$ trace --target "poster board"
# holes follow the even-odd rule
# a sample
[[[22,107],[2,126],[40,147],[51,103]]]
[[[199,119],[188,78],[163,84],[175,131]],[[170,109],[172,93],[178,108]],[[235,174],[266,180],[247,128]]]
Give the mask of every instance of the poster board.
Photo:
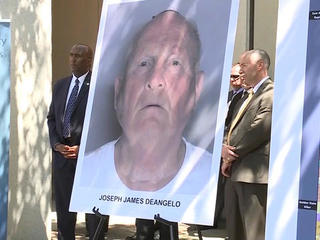
[[[319,140],[318,122],[319,110],[318,104],[319,100],[318,82],[315,77],[319,68],[318,48],[319,21],[312,19],[311,12],[319,10],[319,2],[311,0],[306,1],[300,0],[291,1],[285,0],[279,0],[275,71],[275,86],[273,112],[270,157],[266,235],[266,240],[295,239],[316,239],[316,207],[318,184]]]
[[[129,216],[153,219],[155,213],[168,220],[211,225],[213,220],[223,132],[230,70],[231,69],[238,8],[239,1],[187,0],[183,1],[155,0],[146,1],[104,1],[99,30],[87,108],[71,202],[70,210],[80,212],[90,212],[94,206],[99,208],[101,213],[110,215]],[[124,68],[127,55],[136,35],[145,24],[158,14],[168,9],[178,12],[198,28],[202,51],[200,59],[200,67],[204,74],[204,83],[200,97],[183,132],[184,142],[188,142],[193,148],[208,153],[211,159],[210,164],[205,167],[205,171],[198,173],[195,178],[200,184],[194,186],[183,181],[189,177],[182,178],[187,171],[178,171],[171,188],[166,186],[158,191],[137,191],[126,187],[118,178],[113,157],[117,141],[122,135],[114,108],[114,89],[115,80],[120,73],[127,72]],[[111,155],[104,159],[91,156],[111,142]],[[198,154],[195,150],[191,154]]]

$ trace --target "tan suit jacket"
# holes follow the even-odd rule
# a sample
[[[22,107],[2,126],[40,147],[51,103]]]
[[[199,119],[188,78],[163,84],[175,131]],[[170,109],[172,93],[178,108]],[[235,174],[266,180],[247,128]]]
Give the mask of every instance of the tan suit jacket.
[[[230,138],[230,145],[237,147],[235,151],[240,157],[232,164],[231,180],[235,181],[251,183],[262,183],[266,184],[268,180],[269,154],[270,144],[271,122],[272,114],[273,92],[273,82],[268,78],[259,88],[251,100],[246,110],[232,131]],[[233,116],[233,120],[242,103],[240,100],[236,107]]]

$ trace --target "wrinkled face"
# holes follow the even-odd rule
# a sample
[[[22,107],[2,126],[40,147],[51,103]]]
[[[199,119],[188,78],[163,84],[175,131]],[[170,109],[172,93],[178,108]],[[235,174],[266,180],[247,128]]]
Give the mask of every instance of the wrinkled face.
[[[92,60],[88,53],[88,49],[86,46],[82,45],[75,45],[71,48],[69,56],[69,62],[71,69],[72,73],[76,76],[79,77],[89,71],[91,66],[91,62]]]
[[[231,70],[230,81],[231,86],[234,90],[238,90],[240,87],[241,89],[242,81],[240,77],[240,64],[236,64],[238,65],[233,66]]]
[[[240,78],[242,79],[244,88],[249,89],[247,88],[254,87],[254,85],[261,79],[258,79],[259,61],[261,61],[261,60],[258,55],[259,54],[252,53],[254,54],[243,54],[240,58]]]
[[[131,137],[139,137],[140,135],[165,136],[173,136],[177,134],[181,136],[187,122],[200,94],[203,77],[203,72],[196,72],[196,68],[192,58],[194,43],[188,33],[188,29],[185,23],[180,21],[170,14],[166,15],[164,13],[162,18],[148,26],[143,32],[138,40],[136,47],[129,61],[126,72],[125,79],[117,79],[115,86],[115,107],[119,121],[125,135]]]

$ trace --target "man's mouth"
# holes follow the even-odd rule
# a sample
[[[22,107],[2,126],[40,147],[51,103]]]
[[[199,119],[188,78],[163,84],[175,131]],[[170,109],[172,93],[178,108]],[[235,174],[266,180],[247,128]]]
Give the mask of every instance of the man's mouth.
[[[143,110],[149,108],[162,108],[162,106],[158,104],[147,104],[149,105],[145,105],[142,109]]]

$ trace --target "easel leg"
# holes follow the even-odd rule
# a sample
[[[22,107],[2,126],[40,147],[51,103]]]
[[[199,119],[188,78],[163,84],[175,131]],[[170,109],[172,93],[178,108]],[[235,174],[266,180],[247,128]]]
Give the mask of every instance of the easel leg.
[[[197,225],[197,229],[199,240],[203,240],[200,226]]]
[[[100,218],[100,220],[97,228],[94,235],[93,240],[98,240],[102,229],[106,220],[108,216],[107,215],[103,215],[99,212],[99,208],[94,207],[92,210],[95,215]]]

